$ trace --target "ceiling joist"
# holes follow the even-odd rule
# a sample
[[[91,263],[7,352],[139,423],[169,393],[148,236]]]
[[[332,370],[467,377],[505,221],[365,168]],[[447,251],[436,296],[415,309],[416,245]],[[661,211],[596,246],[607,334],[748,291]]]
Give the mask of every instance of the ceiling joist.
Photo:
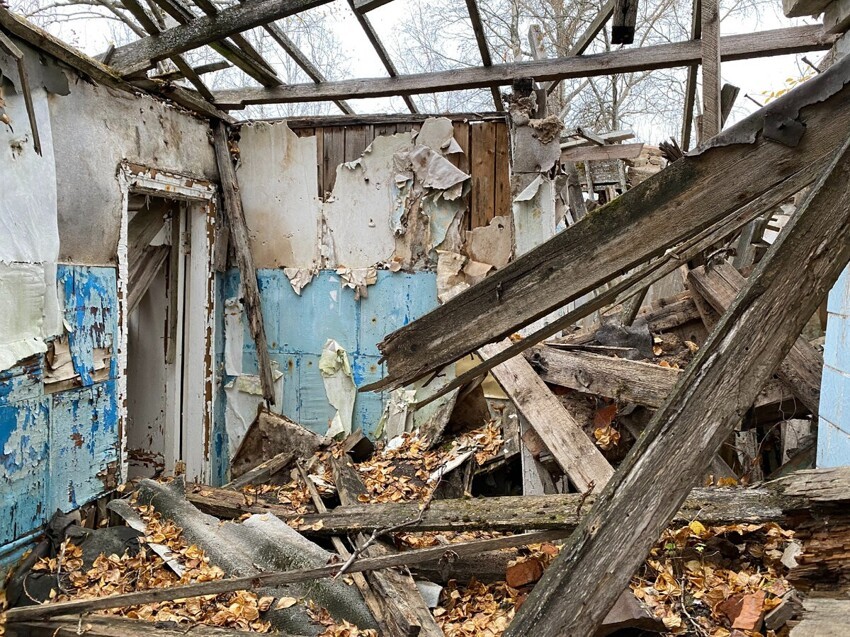
[[[150,36],[117,48],[112,58],[112,67],[124,76],[149,69],[159,60],[194,49],[229,36],[293,14],[326,4],[330,0],[258,0],[254,2],[229,7],[212,16],[199,17],[187,23],[166,30],[157,36]]]
[[[496,65],[485,68],[469,68],[433,73],[425,73],[386,78],[353,79],[317,84],[304,84],[284,86],[267,89],[247,88],[220,91],[215,94],[217,104],[222,108],[240,108],[246,105],[382,97],[507,85],[518,79],[534,77],[537,81],[589,77],[692,65],[701,61],[700,42],[686,41],[676,43],[622,50],[599,54]],[[753,33],[727,36],[720,39],[721,59],[728,61],[828,49],[834,40],[834,36],[825,35],[820,26],[799,26]]]

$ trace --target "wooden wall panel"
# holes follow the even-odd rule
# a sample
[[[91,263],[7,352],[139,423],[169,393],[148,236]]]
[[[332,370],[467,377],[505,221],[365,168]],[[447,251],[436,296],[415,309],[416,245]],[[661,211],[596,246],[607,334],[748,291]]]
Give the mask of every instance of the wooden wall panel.
[[[509,216],[511,214],[512,200],[510,177],[510,134],[507,126],[502,123],[496,123],[495,166],[494,180],[495,196],[495,215]]]
[[[492,122],[480,122],[471,124],[470,131],[470,153],[472,185],[471,198],[471,228],[486,226],[495,215],[496,133],[496,124]]]
[[[501,121],[471,122],[457,121],[453,123],[455,139],[463,150],[463,154],[449,155],[449,161],[472,176],[471,192],[467,201],[470,212],[466,225],[467,229],[488,224],[494,215],[509,215],[511,206],[509,132],[506,123]],[[419,131],[421,123],[410,123],[367,124],[293,129],[299,137],[316,135],[318,187],[320,198],[332,191],[336,176],[336,169],[339,164],[357,159],[376,137],[411,131]]]

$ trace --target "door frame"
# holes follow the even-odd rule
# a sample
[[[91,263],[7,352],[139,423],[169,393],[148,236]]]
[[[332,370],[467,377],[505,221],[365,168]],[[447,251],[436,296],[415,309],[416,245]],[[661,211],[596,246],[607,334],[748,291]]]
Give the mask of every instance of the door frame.
[[[118,350],[119,372],[118,391],[122,481],[128,477],[127,424],[127,374],[129,327],[127,284],[129,275],[128,244],[129,203],[130,194],[148,195],[186,203],[187,235],[190,248],[186,255],[182,244],[171,248],[181,250],[181,256],[187,256],[186,267],[180,267],[177,289],[186,291],[178,296],[176,319],[177,328],[176,357],[166,364],[167,390],[165,436],[165,464],[167,473],[173,471],[178,460],[184,461],[187,479],[207,483],[211,476],[211,455],[215,393],[214,370],[215,350],[215,247],[217,230],[216,185],[206,180],[123,161],[119,166],[118,175],[123,201],[118,253],[119,346]],[[203,312],[184,312],[184,303],[190,308],[203,308]]]

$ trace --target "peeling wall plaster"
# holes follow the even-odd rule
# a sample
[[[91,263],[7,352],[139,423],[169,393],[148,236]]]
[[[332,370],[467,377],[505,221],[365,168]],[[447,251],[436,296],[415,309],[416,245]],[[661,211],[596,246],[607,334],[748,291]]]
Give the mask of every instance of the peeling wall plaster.
[[[54,134],[60,244],[60,261],[101,265],[115,263],[121,221],[122,195],[116,172],[122,160],[217,181],[217,172],[207,123],[152,98],[127,94],[77,80],[72,84],[70,96],[49,96],[50,112]]]

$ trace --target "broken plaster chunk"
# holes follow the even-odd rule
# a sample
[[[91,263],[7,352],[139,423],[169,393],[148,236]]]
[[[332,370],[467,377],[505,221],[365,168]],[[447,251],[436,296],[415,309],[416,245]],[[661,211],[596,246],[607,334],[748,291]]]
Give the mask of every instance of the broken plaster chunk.
[[[328,339],[323,349],[319,364],[319,368],[323,378],[327,397],[329,402],[337,411],[330,425],[327,436],[333,438],[341,434],[346,436],[351,433],[354,406],[357,390],[354,381],[347,351],[336,340]]]

